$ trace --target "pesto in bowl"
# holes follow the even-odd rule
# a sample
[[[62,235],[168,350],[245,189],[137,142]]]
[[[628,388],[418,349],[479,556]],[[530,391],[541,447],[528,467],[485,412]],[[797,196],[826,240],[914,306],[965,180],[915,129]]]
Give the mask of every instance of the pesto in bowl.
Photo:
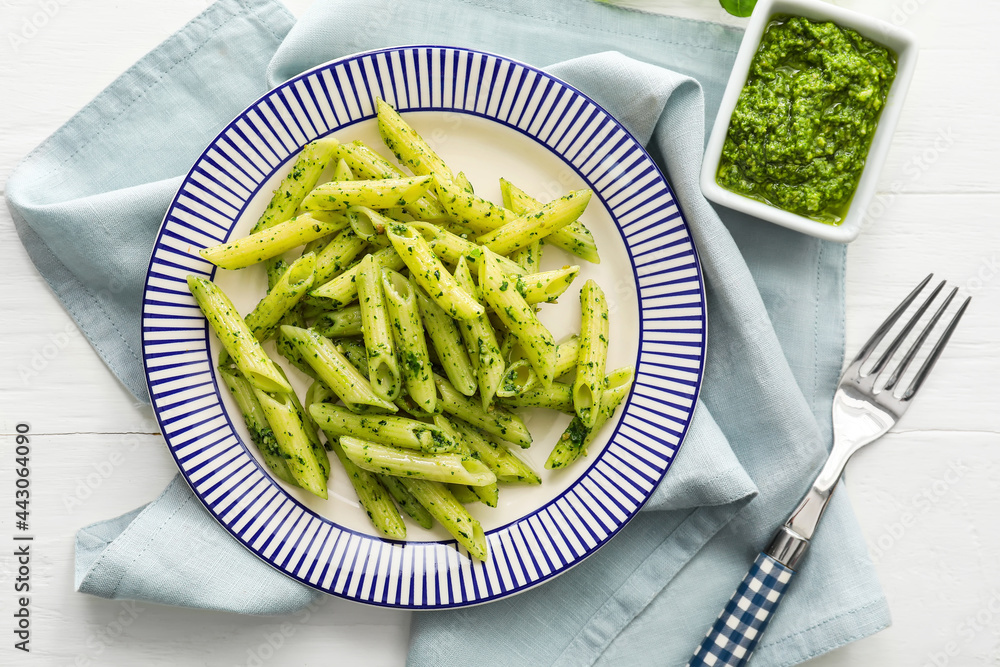
[[[896,71],[896,57],[889,49],[832,22],[817,22],[800,16],[778,16],[771,18],[752,61],[748,77],[736,103],[722,150],[715,181],[723,188],[814,220],[837,226],[843,220],[864,169],[870,145]]]

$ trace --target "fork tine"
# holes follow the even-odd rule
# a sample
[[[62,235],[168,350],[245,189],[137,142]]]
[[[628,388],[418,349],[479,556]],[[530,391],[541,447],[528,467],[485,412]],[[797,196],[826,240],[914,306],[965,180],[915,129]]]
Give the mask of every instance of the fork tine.
[[[934,274],[929,274],[897,307],[874,333],[861,349],[855,358],[854,363],[866,361],[870,354],[899,318],[930,280]]]
[[[911,399],[920,388],[926,379],[953,333],[971,300],[971,297],[967,297],[954,316],[946,329],[935,345],[931,353],[924,362],[911,384],[901,398],[904,401]]]
[[[884,391],[891,391],[899,381],[937,323],[957,293],[957,288],[953,288],[914,342],[883,388]],[[933,295],[937,295],[944,283],[942,283]],[[920,311],[924,311],[929,303],[928,301]],[[912,319],[910,325],[916,322]]]
[[[869,370],[869,374],[879,374],[886,366],[896,351],[904,341],[921,317],[941,291],[946,283],[942,280],[923,303],[916,311],[885,351],[873,367]]]

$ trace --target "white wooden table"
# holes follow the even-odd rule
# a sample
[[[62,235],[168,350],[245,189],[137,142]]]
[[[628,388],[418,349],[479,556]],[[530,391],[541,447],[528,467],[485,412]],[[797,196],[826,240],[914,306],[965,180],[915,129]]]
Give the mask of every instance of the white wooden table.
[[[1000,60],[1000,41],[996,36],[1000,4],[986,0],[840,0],[836,2],[899,23],[917,34],[923,47],[917,72],[880,185],[884,214],[848,250],[847,346],[852,352],[915,281],[932,269],[975,296],[971,310],[916,407],[892,434],[858,456],[849,470],[848,488],[895,617],[893,628],[812,661],[814,667],[997,664],[1000,648],[1000,538],[995,509],[1000,498],[1000,350],[995,337],[1000,321],[1000,227],[997,223],[1000,129],[993,119],[1000,99],[994,67]],[[0,554],[1,665],[276,664],[326,664],[403,665],[407,648],[410,615],[326,598],[316,609],[288,618],[257,618],[101,600],[73,593],[73,539],[78,527],[124,512],[152,499],[176,472],[148,408],[136,404],[99,359],[30,264],[4,207],[0,214],[0,239],[6,259],[0,278],[0,499],[12,496],[15,424],[30,422],[33,438],[34,533],[32,654],[27,656],[11,648],[14,561],[7,547]],[[176,0],[151,7],[145,3],[0,0],[0,182],[5,181],[16,162],[131,64],[204,8],[207,0]],[[633,7],[737,24],[711,0],[626,0]],[[0,515],[0,539],[10,540],[13,519],[9,501]],[[288,5],[298,15],[311,0],[296,0]]]

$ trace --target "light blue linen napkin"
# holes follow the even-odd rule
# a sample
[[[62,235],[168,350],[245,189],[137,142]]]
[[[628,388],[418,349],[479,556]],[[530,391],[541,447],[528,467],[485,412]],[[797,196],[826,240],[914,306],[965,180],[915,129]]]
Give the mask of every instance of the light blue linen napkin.
[[[542,587],[501,602],[469,609],[416,614],[410,659],[413,665],[466,664],[468,655],[488,653],[496,664],[683,664],[766,541],[808,485],[830,441],[829,405],[843,350],[843,249],[722,210],[724,226],[697,186],[705,128],[718,104],[741,35],[722,26],[626,11],[584,0],[408,0],[320,1],[292,29],[288,12],[269,0],[222,0],[138,63],[26,159],[7,182],[8,203],[23,241],[37,266],[110,367],[137,396],[146,397],[138,358],[139,292],[155,229],[182,175],[215,133],[267,87],[331,58],[366,49],[405,43],[443,43],[496,51],[546,68],[594,97],[644,142],[666,171],[698,242],[709,292],[709,348],[705,387],[692,430],[667,478],[641,514],[617,537],[581,565]],[[77,587],[88,593],[252,613],[284,613],[306,603],[313,594],[246,553],[206,514],[181,480],[177,479],[147,507],[81,530],[77,546]],[[888,612],[844,493],[835,498],[804,567],[755,656],[756,665],[790,665],[874,632],[888,624]]]

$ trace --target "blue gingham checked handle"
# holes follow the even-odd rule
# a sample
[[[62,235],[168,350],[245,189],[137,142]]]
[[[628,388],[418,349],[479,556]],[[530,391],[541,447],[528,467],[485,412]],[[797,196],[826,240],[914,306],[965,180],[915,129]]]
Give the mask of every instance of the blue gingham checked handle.
[[[758,555],[749,571],[689,662],[687,667],[742,667],[747,664],[759,640],[780,602],[794,571],[763,552]]]

